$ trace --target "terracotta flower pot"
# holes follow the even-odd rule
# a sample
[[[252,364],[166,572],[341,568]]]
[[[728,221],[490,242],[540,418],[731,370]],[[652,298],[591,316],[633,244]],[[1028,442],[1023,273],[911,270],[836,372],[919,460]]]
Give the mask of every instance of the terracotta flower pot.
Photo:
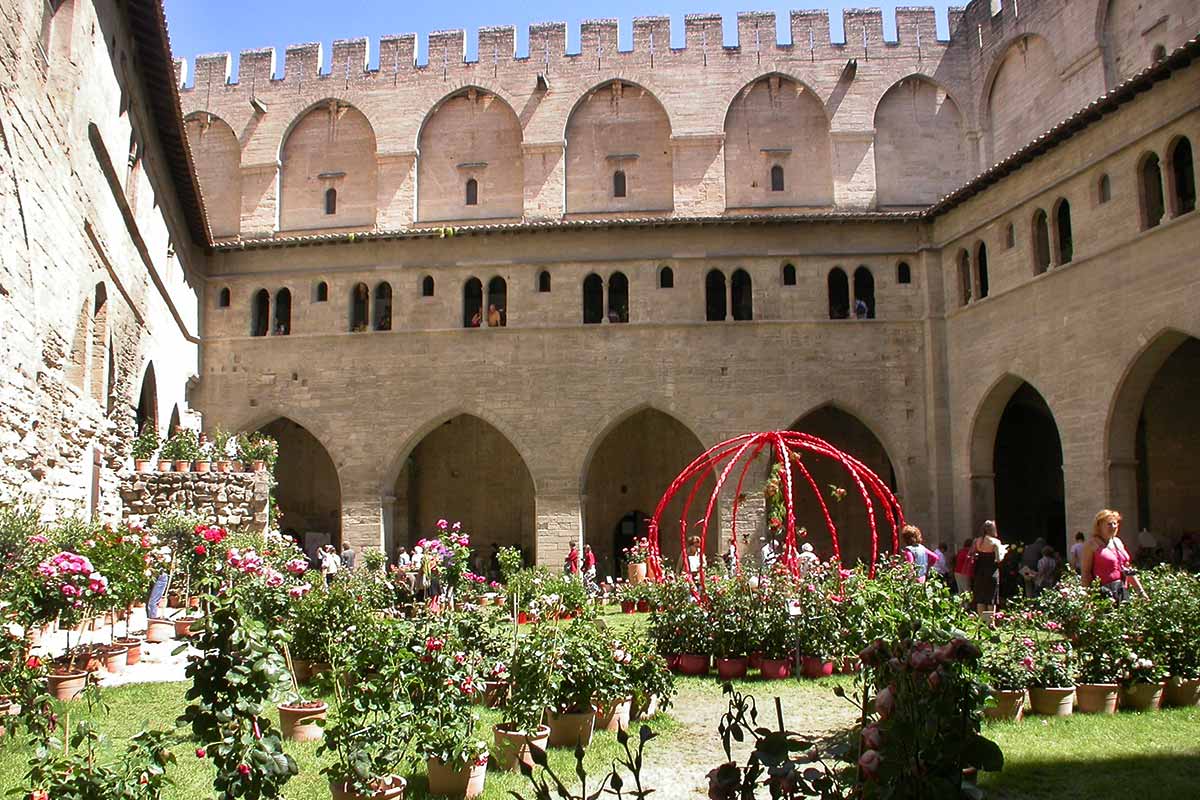
[[[763,655],[761,651],[754,651],[749,654],[748,661],[748,665],[750,669],[760,669],[762,661]]]
[[[647,698],[635,697],[631,709],[631,720],[645,720],[649,719],[657,714],[659,709],[659,702],[656,696],[651,695]]]
[[[440,759],[430,757],[427,761],[428,789],[429,794],[451,797],[462,797],[469,800],[482,794],[486,777],[487,759],[485,755],[483,763],[458,766],[448,766],[442,763]]]
[[[161,473],[168,473],[173,471],[174,462],[167,460],[159,460],[157,463],[157,471]]]
[[[551,712],[547,713],[547,720],[550,728],[548,741],[549,747],[574,747],[579,744],[586,748],[590,744],[595,724],[595,712],[590,710],[585,712],[558,714]]]
[[[123,646],[127,649],[127,658],[126,662],[128,666],[133,666],[140,662],[141,652],[141,639],[129,637],[127,638],[117,638],[115,641],[116,644]]]
[[[518,614],[517,620],[518,624],[528,624],[529,620],[529,616],[527,612],[521,611]]]
[[[629,583],[640,584],[646,580],[648,572],[648,565],[644,562],[640,563],[632,563],[627,565],[627,575]]]
[[[1121,707],[1139,711],[1155,711],[1160,707],[1164,692],[1164,682],[1156,683],[1136,683],[1123,688],[1120,700]]]
[[[833,674],[833,662],[819,657],[802,656],[801,661],[801,673],[803,677],[812,679],[829,676]]]
[[[332,800],[398,800],[404,796],[407,783],[403,777],[397,776],[388,776],[385,778],[377,781],[373,792],[364,794],[353,791],[347,784],[330,781],[330,791]]]
[[[847,656],[842,659],[840,666],[840,671],[844,674],[854,674],[860,672],[863,664],[858,656]]]
[[[60,673],[52,672],[46,676],[48,693],[57,700],[64,701],[73,699],[85,689],[88,675],[87,671],[70,671]]]
[[[597,729],[615,733],[622,729],[628,729],[630,721],[633,697],[607,704],[596,708],[596,719],[595,724]]]
[[[716,659],[716,667],[719,680],[726,681],[745,678],[749,664],[749,657],[741,656],[735,657],[720,657]]]
[[[266,464],[265,460],[256,459],[251,462],[251,471],[256,472],[262,472],[266,470]]]
[[[152,471],[152,461],[140,459],[135,459],[134,463],[136,473],[148,473]]]
[[[303,742],[319,740],[323,738],[323,727],[317,724],[317,720],[322,720],[326,719],[328,708],[326,703],[319,701],[312,701],[307,703],[291,704],[282,704],[278,706],[281,734],[284,739]]]
[[[230,471],[237,473],[240,473],[244,471],[244,467],[243,463],[239,460],[233,459],[230,463]]]
[[[147,624],[146,641],[153,643],[158,643],[165,642],[171,639],[174,633],[175,628],[174,624],[171,620],[162,618],[147,618]]]
[[[176,460],[173,462],[174,466],[174,471],[178,473],[190,473],[192,462],[189,460]]]
[[[680,670],[680,654],[667,654],[665,658],[668,668],[670,671],[678,673]]]
[[[174,620],[174,632],[175,638],[181,639],[190,637],[192,625],[199,619],[195,617],[183,617],[178,619]]]
[[[550,731],[549,725],[540,725],[532,735],[511,730],[503,725],[494,725],[493,730],[494,747],[492,751],[492,758],[498,768],[506,770],[515,770],[519,761],[534,767],[530,748],[535,747],[543,751],[547,749]]]
[[[102,648],[101,653],[101,657],[104,669],[111,674],[118,674],[124,671],[127,665],[128,648],[118,645],[114,645]]]
[[[1076,684],[1076,702],[1079,713],[1088,714],[1114,714],[1117,708],[1119,693],[1119,687],[1116,683],[1110,684],[1103,683],[1099,684]]]
[[[1030,709],[1033,713],[1050,716],[1068,716],[1072,714],[1076,690],[1072,687],[1033,687],[1029,688]]]
[[[211,462],[207,461],[194,461],[192,467],[192,471],[198,473],[206,473],[210,472]]]
[[[1019,721],[1023,715],[1026,693],[1024,689],[1017,690],[992,690],[992,696],[996,702],[995,707],[986,707],[983,714],[988,718],[998,720]]]
[[[629,600],[622,600],[620,603],[622,613],[629,614],[635,613],[636,607],[636,602]]]
[[[636,604],[636,611],[642,613],[646,613],[650,611],[650,604],[648,599],[639,599]]]
[[[1183,707],[1200,705],[1200,679],[1183,679],[1173,676],[1167,683],[1164,695],[1164,705],[1174,707]]]
[[[215,471],[219,473],[229,473],[231,466],[231,462],[228,460],[219,460],[214,463]]]
[[[711,663],[711,657],[708,655],[694,654],[681,654],[679,657],[679,670],[681,674],[697,676],[707,675],[710,669]]]
[[[167,606],[173,608],[179,608],[182,604],[182,595],[176,591],[170,591],[167,596]]]
[[[761,662],[760,668],[760,672],[763,678],[773,680],[784,679],[790,677],[792,664],[790,659],[773,659],[764,657]]]

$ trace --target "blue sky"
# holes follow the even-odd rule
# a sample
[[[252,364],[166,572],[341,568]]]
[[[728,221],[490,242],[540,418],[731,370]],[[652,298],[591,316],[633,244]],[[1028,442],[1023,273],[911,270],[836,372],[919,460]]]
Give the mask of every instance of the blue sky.
[[[428,32],[447,29],[466,29],[468,58],[475,58],[476,30],[483,25],[516,25],[518,55],[527,55],[529,23],[560,20],[568,24],[568,51],[579,51],[579,22],[585,19],[619,18],[621,49],[631,47],[632,19],[637,16],[668,15],[672,18],[673,46],[682,46],[684,13],[722,13],[726,44],[736,44],[736,13],[742,10],[776,11],[779,42],[789,42],[788,11],[793,8],[828,8],[835,41],[842,40],[841,13],[844,7],[880,6],[884,11],[885,38],[895,39],[894,3],[826,3],[800,0],[780,7],[750,0],[578,0],[570,5],[546,0],[463,0],[444,4],[388,0],[219,0],[165,0],[174,56],[186,58],[190,64],[198,53],[232,52],[234,71],[240,50],[274,46],[277,52],[277,71],[282,71],[284,49],[291,44],[320,41],[328,68],[331,42],[335,39],[367,36],[371,41],[372,68],[378,55],[377,41],[384,34],[418,33],[418,62],[424,62]],[[946,2],[933,3],[937,10],[939,38],[947,36]]]

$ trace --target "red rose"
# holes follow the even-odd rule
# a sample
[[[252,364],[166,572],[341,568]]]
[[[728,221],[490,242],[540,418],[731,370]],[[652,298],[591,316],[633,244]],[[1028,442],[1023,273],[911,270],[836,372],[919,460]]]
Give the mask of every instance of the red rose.
[[[198,545],[194,547],[194,551],[197,555],[202,556],[206,555],[207,551],[205,545]]]
[[[202,759],[206,757],[206,750],[202,747],[198,747],[195,751],[196,757]]]
[[[238,764],[237,771],[243,776],[248,776],[251,771],[250,767],[246,764]]]
[[[36,656],[29,656],[26,661],[25,664],[28,669],[37,669],[41,667],[41,663],[40,659]]]

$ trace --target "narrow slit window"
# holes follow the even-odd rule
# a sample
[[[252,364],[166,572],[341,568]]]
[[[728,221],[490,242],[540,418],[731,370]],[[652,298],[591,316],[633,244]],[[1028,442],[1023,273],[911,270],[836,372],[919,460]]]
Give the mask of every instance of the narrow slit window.
[[[1098,204],[1106,204],[1111,198],[1111,183],[1108,175],[1104,174],[1099,179],[1097,192],[1098,196]]]
[[[337,190],[333,188],[330,188],[326,190],[324,198],[325,212],[326,215],[332,215],[336,214],[337,206]]]
[[[465,204],[469,206],[473,206],[478,204],[478,184],[475,178],[467,179],[465,190]]]
[[[663,265],[659,272],[659,288],[664,289],[669,289],[674,287],[674,280],[672,267]]]
[[[422,279],[421,290],[422,297],[433,297],[435,293],[435,285],[433,277],[427,275]]]
[[[627,188],[626,175],[623,170],[618,170],[613,173],[613,196],[616,198],[623,198],[627,196]]]
[[[539,273],[538,280],[538,291],[541,293],[549,293],[551,290],[551,277],[549,271],[544,270]]]
[[[897,266],[897,284],[911,284],[911,270],[910,265],[906,262],[900,262]]]
[[[782,277],[782,282],[784,286],[796,286],[796,269],[794,265],[790,263],[788,263],[783,266]]]
[[[231,303],[231,290],[227,287],[220,289],[218,301],[218,307],[223,308],[229,307]]]
[[[783,192],[785,187],[784,174],[784,168],[780,165],[775,165],[771,167],[770,175],[771,191],[776,192]]]
[[[321,281],[316,285],[315,296],[315,302],[323,303],[328,301],[328,286],[327,282]]]

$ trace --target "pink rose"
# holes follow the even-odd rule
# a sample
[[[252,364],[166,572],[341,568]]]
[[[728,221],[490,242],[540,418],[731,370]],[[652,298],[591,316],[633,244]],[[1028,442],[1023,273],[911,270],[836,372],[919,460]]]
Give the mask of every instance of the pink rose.
[[[882,744],[882,735],[877,725],[872,724],[864,728],[862,732],[862,739],[864,747],[870,750],[879,750]]]
[[[894,711],[895,707],[895,691],[892,685],[890,685],[879,692],[875,701],[875,709],[882,719],[888,719]]]
[[[442,518],[442,519],[437,520],[436,526],[439,530],[444,531],[449,527],[449,523],[446,519]]]
[[[870,749],[863,752],[858,760],[858,764],[866,778],[872,780],[877,777],[879,767],[882,759],[878,751]]]

